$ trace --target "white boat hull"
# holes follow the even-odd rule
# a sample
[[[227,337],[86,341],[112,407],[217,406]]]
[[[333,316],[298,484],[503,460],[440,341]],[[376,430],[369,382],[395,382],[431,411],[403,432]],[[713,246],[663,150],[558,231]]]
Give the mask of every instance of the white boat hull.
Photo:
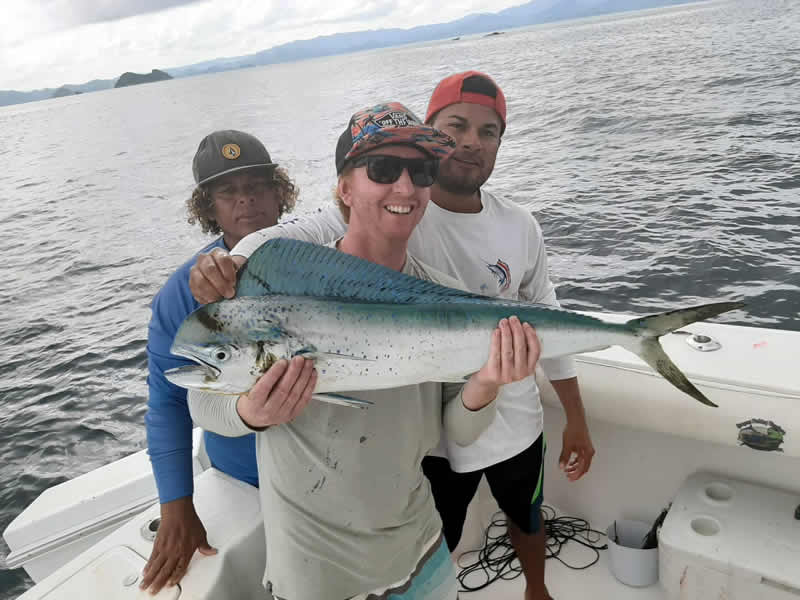
[[[46,490],[8,525],[3,535],[11,551],[5,561],[7,568],[23,567],[34,582],[39,582],[63,565],[90,548],[123,525],[157,502],[156,486],[147,452],[143,450]],[[196,429],[193,435],[193,468],[195,476],[210,466],[202,441],[202,430]]]
[[[206,600],[219,599],[242,600],[263,600],[268,597],[261,583],[266,559],[263,527],[257,489],[210,467],[195,478],[195,508],[206,528],[210,544],[219,550],[215,556],[195,555],[189,565],[188,572],[177,587],[163,588],[155,597],[140,590],[141,572],[152,550],[152,537],[149,525],[161,515],[159,505],[154,505],[54,572],[25,593],[18,600],[46,599],[51,600],[115,600],[152,598],[156,600]]]
[[[628,427],[733,446],[741,446],[760,452],[800,457],[800,361],[796,358],[800,347],[800,332],[697,322],[682,329],[686,334],[670,334],[661,338],[661,343],[672,360],[709,399],[718,404],[717,408],[704,406],[677,390],[636,356],[620,347],[576,356],[578,374],[587,414],[596,419]],[[695,335],[704,335],[719,343],[720,349],[706,352],[698,350],[686,342]],[[546,380],[538,376],[544,404],[559,406],[557,398]],[[625,320],[626,316],[616,315],[614,319]]]
[[[796,492],[800,503],[800,373],[792,354],[800,345],[800,333],[699,323],[685,330],[708,335],[722,343],[719,351],[701,353],[686,344],[687,335],[670,335],[661,339],[666,351],[681,369],[719,408],[704,406],[675,389],[632,354],[617,348],[576,357],[582,392],[597,453],[590,472],[578,482],[569,483],[557,467],[564,417],[551,386],[540,378],[548,446],[544,491],[546,502],[569,514],[586,518],[600,531],[619,517],[651,521],[670,502],[685,479],[695,471],[710,471]],[[4,535],[13,552],[9,557],[26,568],[39,583],[20,598],[74,598],[79,588],[81,598],[136,597],[137,585],[127,585],[149,558],[152,542],[142,538],[142,528],[159,514],[156,504],[112,532],[91,529],[92,524],[114,522],[108,515],[122,515],[131,505],[131,489],[148,490],[155,503],[152,475],[142,473],[141,465],[131,471],[127,458],[47,491],[13,522]],[[212,544],[221,550],[217,557],[195,557],[195,565],[180,584],[180,598],[264,598],[261,582],[265,557],[257,490],[203,465],[195,480],[195,502]],[[548,566],[548,583],[555,596],[665,599],[658,586],[636,591],[613,580],[602,561],[579,578],[571,571]],[[472,506],[460,550],[477,546],[496,506],[483,484]],[[474,594],[474,600],[520,597],[520,581],[493,586],[486,595]],[[762,427],[765,438],[749,437],[743,444],[740,423],[756,420],[774,424],[781,430]],[[67,519],[89,495],[97,498],[80,509],[93,514]],[[75,545],[83,522],[91,548]],[[176,588],[158,597],[170,598]]]

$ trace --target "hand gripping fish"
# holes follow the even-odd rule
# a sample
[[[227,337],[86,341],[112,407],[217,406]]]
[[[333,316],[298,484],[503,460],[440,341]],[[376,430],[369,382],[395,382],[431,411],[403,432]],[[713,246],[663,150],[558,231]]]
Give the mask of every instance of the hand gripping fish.
[[[615,323],[561,308],[483,296],[416,279],[396,271],[329,248],[295,240],[272,239],[255,251],[239,274],[236,297],[203,306],[183,320],[170,351],[199,363],[166,371],[167,379],[184,388],[230,394],[245,393],[274,362],[300,355],[314,360],[319,379],[314,393],[320,400],[353,405],[364,403],[335,393],[350,390],[382,389],[431,381],[463,381],[481,368],[488,358],[490,336],[500,319],[514,315],[534,326],[541,345],[541,358],[553,358],[571,354],[595,351],[618,345],[635,353],[676,387],[706,405],[715,406],[686,377],[665,353],[657,338],[684,326],[744,306],[741,302],[724,302],[697,306]]]

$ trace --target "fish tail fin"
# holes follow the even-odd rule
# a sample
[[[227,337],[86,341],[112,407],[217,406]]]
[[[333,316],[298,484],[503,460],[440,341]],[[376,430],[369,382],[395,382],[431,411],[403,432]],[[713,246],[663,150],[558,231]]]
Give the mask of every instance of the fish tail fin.
[[[624,346],[637,355],[676,387],[705,405],[716,407],[716,405],[694,386],[663,350],[657,338],[694,322],[710,318],[731,310],[742,308],[746,304],[739,302],[724,302],[697,306],[630,320],[625,325],[634,331],[635,337]]]
[[[638,339],[636,345],[626,346],[676,387],[707,406],[718,407],[715,403],[711,401],[698,389],[693,385],[683,373],[672,361],[664,351],[657,338]]]

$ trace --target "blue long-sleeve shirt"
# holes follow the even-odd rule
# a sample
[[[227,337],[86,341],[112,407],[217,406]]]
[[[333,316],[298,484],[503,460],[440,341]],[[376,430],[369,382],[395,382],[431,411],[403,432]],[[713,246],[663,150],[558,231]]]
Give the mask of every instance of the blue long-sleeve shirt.
[[[169,350],[179,327],[186,316],[200,306],[192,296],[189,286],[190,269],[197,259],[195,255],[170,276],[166,283],[153,299],[151,306],[152,313],[148,336],[148,381],[149,394],[148,409],[145,419],[149,453],[161,504],[193,495],[192,446],[192,422],[188,408],[186,390],[169,382],[163,374],[168,369],[193,363],[189,360],[172,355]],[[206,451],[214,467],[254,486],[258,485],[254,434],[233,438],[204,432]],[[216,247],[226,247],[220,237],[199,252],[207,252]]]

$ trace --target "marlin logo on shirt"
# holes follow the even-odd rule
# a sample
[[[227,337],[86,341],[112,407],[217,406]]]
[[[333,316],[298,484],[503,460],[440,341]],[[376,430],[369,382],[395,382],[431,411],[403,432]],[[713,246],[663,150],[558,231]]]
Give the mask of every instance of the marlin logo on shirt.
[[[500,287],[500,293],[504,292],[509,288],[511,276],[508,264],[499,259],[495,264],[487,264],[487,267],[497,280]]]

